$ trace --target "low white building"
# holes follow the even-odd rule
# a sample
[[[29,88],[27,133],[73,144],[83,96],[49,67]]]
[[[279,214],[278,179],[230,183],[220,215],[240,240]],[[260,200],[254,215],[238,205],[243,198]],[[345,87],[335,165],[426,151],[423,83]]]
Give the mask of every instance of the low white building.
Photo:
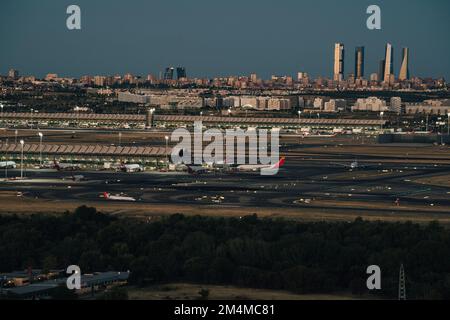
[[[444,99],[442,100],[426,100],[421,103],[414,103],[406,104],[405,108],[405,112],[408,114],[422,113],[424,114],[447,115],[450,113],[450,99]]]
[[[376,97],[369,97],[365,99],[363,98],[358,99],[355,104],[352,108],[352,111],[366,111],[379,112],[383,112],[388,111],[388,107],[387,106],[386,101],[383,100]]]

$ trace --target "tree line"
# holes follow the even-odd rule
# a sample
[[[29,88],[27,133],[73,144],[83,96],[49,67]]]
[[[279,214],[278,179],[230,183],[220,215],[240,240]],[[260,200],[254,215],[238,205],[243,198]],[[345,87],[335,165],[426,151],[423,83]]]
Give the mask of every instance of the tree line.
[[[403,263],[406,273],[407,297],[413,299],[450,299],[450,231],[435,222],[429,224],[370,222],[358,218],[353,222],[297,222],[279,219],[260,219],[256,215],[239,218],[226,218],[174,215],[152,222],[137,219],[113,217],[97,212],[95,208],[81,207],[74,212],[59,216],[44,215],[18,216],[0,216],[0,272],[25,269],[29,266],[46,270],[63,269],[72,264],[79,265],[83,273],[99,271],[131,271],[130,283],[140,286],[179,281],[203,284],[233,285],[245,287],[284,290],[299,293],[333,293],[372,294],[384,298],[397,298],[399,267]],[[382,290],[370,293],[366,286],[368,265],[379,265],[382,271]]]

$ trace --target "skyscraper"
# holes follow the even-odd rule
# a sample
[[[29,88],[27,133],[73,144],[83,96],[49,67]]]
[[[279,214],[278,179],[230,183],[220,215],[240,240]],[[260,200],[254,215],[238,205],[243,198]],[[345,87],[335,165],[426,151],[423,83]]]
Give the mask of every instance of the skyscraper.
[[[389,82],[391,77],[391,74],[393,74],[393,64],[394,54],[394,50],[391,44],[389,43],[386,45],[385,60],[384,74],[383,81],[385,82]]]
[[[364,77],[364,61],[365,49],[362,45],[362,47],[356,47],[355,54],[355,75],[356,79],[360,79]]]
[[[399,76],[399,80],[402,81],[408,80],[410,76],[409,71],[409,49],[407,48],[403,48],[402,53],[402,61]]]
[[[344,57],[345,53],[344,49],[344,45],[340,43],[336,43],[335,45],[334,56],[334,81],[342,81],[344,77],[343,78],[344,72]]]
[[[180,80],[181,78],[185,78],[187,77],[186,74],[186,69],[183,67],[177,67],[177,79]]]
[[[174,68],[172,67],[167,67],[165,70],[164,76],[164,80],[173,80],[174,74]]]

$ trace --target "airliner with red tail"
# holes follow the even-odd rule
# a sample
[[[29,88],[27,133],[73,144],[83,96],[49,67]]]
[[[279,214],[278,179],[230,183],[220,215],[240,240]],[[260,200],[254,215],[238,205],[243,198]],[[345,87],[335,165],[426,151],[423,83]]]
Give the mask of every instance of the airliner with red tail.
[[[112,195],[109,193],[105,192],[104,191],[103,196],[106,200],[121,201],[128,201],[135,202],[136,200],[135,198],[127,196],[117,195]]]
[[[237,168],[238,171],[249,172],[247,171],[255,172],[259,172],[264,170],[271,171],[275,171],[282,167],[285,163],[285,157],[282,157],[278,163],[271,165],[239,165]]]

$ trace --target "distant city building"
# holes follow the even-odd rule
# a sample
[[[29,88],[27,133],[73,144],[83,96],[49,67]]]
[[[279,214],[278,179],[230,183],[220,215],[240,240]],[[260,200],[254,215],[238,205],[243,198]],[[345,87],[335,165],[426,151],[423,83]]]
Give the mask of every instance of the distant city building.
[[[412,103],[406,104],[405,108],[405,112],[409,114],[414,114],[418,113],[429,114],[440,115],[447,116],[450,112],[450,99],[444,99],[442,100],[426,100],[421,103]]]
[[[399,97],[392,97],[390,100],[390,104],[389,111],[395,112],[399,114],[402,112],[402,99]]]
[[[363,98],[358,99],[355,104],[352,108],[352,111],[366,111],[381,112],[388,111],[387,104],[386,106],[386,101],[380,99],[376,97],[370,97],[365,99]]]
[[[118,101],[121,102],[135,103],[142,104],[147,104],[149,101],[149,96],[143,95],[133,94],[129,92],[119,92],[118,95]]]
[[[305,99],[304,97],[298,96],[298,100],[297,103],[299,108],[302,109],[305,107]]]
[[[240,106],[238,107],[247,107],[257,109],[258,107],[258,102],[257,97],[251,96],[244,96],[246,97],[241,97],[240,102]]]
[[[305,72],[298,72],[297,76],[297,80],[299,81],[303,81],[304,79],[308,78],[308,74]]]
[[[94,85],[97,86],[105,86],[106,77],[104,76],[95,76],[94,79]]]
[[[93,78],[91,76],[85,75],[87,76],[82,76],[80,79],[80,83],[87,85],[92,85],[93,81]]]
[[[385,58],[384,74],[383,81],[386,82],[390,82],[391,76],[394,72],[393,71],[394,50],[391,44],[389,42],[387,45],[386,43]]]
[[[364,77],[364,63],[365,49],[362,45],[362,47],[357,47],[355,51],[355,75],[356,79],[360,79]]]
[[[54,74],[47,74],[45,78],[45,81],[56,81],[58,79],[58,75],[53,73]]]
[[[128,74],[125,74],[123,78],[123,82],[131,84],[135,84],[137,82],[137,78],[132,74],[130,73],[126,73]]]
[[[165,70],[164,76],[164,80],[173,80],[174,76],[174,68],[172,67],[167,67]]]
[[[410,78],[409,69],[409,49],[407,48],[403,48],[402,53],[402,61],[399,76],[399,80],[402,81],[408,80]]]
[[[177,71],[177,78],[178,80],[187,78],[186,69],[183,67],[178,67],[176,71]]]
[[[147,82],[148,82],[152,84],[156,82],[157,80],[157,79],[154,75],[150,74],[148,74],[147,77]]]
[[[372,73],[370,76],[370,81],[374,81],[375,82],[379,81],[379,77],[377,73]]]
[[[345,54],[344,45],[340,43],[336,43],[335,45],[334,54],[334,81],[341,81],[343,80],[344,70],[344,58]]]
[[[315,98],[313,102],[313,106],[315,110],[316,109],[322,110],[324,106],[324,104],[325,102],[323,98]]]
[[[10,69],[8,73],[8,77],[15,80],[18,79],[19,75],[19,71],[14,69]]]
[[[336,112],[345,110],[347,104],[346,100],[342,99],[332,99],[329,101],[324,103],[324,111],[327,112]]]
[[[292,109],[291,108],[291,104],[289,99],[279,98],[270,98],[267,103],[267,110],[272,111],[280,111],[284,110],[284,111]]]

